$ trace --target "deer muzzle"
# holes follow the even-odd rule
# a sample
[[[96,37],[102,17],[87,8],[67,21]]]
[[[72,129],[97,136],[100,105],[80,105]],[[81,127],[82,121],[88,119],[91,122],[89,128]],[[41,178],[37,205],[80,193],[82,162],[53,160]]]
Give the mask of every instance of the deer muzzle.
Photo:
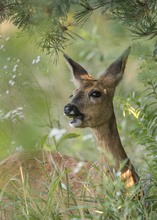
[[[81,113],[76,105],[72,104],[68,103],[70,104],[67,104],[64,108],[64,114],[70,118],[73,118],[72,121],[69,122],[70,126],[75,127],[80,127],[83,121],[84,117],[85,116]]]

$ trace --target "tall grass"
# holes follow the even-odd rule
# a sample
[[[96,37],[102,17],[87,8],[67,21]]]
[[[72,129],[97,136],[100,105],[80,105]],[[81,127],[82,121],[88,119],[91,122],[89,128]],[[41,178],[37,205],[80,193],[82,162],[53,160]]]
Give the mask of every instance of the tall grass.
[[[98,174],[92,179],[87,172],[87,178],[82,181],[79,195],[74,194],[74,190],[71,189],[68,174],[71,170],[61,170],[57,171],[57,177],[56,172],[50,176],[47,172],[44,182],[44,186],[43,191],[35,191],[30,188],[29,173],[24,173],[22,169],[20,169],[21,175],[21,179],[12,179],[8,184],[12,184],[11,190],[7,190],[7,184],[1,191],[0,197],[1,209],[1,219],[14,219],[18,220],[23,219],[33,219],[31,220],[40,219],[46,220],[49,219],[120,219],[151,219],[156,217],[153,203],[145,204],[144,196],[137,200],[137,196],[141,191],[142,183],[126,192],[118,174],[115,173],[113,182],[109,179],[107,179],[105,173],[97,167],[93,165],[94,171]]]

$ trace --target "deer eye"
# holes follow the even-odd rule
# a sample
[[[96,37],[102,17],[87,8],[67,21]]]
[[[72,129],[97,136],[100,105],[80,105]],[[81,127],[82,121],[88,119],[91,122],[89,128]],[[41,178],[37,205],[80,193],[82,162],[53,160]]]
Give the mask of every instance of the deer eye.
[[[69,98],[72,98],[73,96],[74,95],[70,95]]]
[[[101,96],[101,92],[97,91],[94,91],[89,95],[94,98],[99,98]]]

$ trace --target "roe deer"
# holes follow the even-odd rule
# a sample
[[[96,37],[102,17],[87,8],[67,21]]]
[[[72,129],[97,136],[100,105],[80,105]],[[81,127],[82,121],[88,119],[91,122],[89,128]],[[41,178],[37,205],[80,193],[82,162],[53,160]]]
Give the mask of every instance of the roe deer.
[[[124,72],[127,59],[131,48],[129,47],[117,60],[112,63],[100,77],[98,80],[94,79],[85,69],[65,54],[65,58],[73,73],[74,78],[74,82],[77,86],[76,90],[73,92],[72,99],[69,104],[64,107],[64,111],[65,115],[73,118],[70,124],[73,127],[81,128],[90,127],[94,135],[98,146],[102,148],[103,152],[102,156],[99,160],[102,164],[106,164],[110,167],[114,167],[116,171],[119,170],[122,163],[124,164],[121,170],[121,179],[126,182],[126,187],[130,187],[139,181],[139,177],[135,170],[126,153],[122,145],[117,128],[116,120],[114,112],[113,103],[113,98],[116,87],[122,78]]]
[[[98,160],[98,166],[103,168],[106,174],[109,170],[105,169],[110,166],[110,173],[111,171],[111,167],[117,171],[121,170],[121,178],[125,183],[126,187],[130,187],[138,182],[139,178],[123,147],[118,133],[115,115],[113,105],[113,98],[116,87],[122,78],[124,72],[127,59],[130,51],[130,46],[117,60],[112,63],[100,77],[98,81],[90,76],[85,69],[66,55],[64,55],[68,64],[72,70],[76,86],[76,90],[74,90],[70,103],[64,107],[64,111],[65,115],[72,118],[70,125],[73,127],[81,128],[90,127],[95,136],[98,147],[102,149],[100,158]],[[69,182],[71,189],[75,194],[80,193],[80,188],[92,168],[92,163],[85,161],[82,164],[81,168],[76,173],[76,168],[79,162],[77,159],[67,156],[63,156],[58,153],[52,153],[44,151],[32,153],[32,152],[23,153],[19,152],[9,157],[0,163],[0,189],[5,186],[5,190],[9,190],[16,184],[11,184],[17,180],[23,180],[25,175],[29,176],[30,187],[38,193],[44,192],[45,182],[55,178],[54,171],[56,171],[56,176],[58,171],[68,169]],[[62,180],[66,186],[66,181],[63,177]],[[90,176],[94,175],[92,170]],[[48,174],[51,178],[47,178]]]

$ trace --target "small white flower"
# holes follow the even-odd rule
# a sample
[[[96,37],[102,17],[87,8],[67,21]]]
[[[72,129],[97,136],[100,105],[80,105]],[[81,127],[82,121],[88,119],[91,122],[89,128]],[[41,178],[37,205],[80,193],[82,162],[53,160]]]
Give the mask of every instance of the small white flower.
[[[14,80],[16,77],[15,73],[12,77]]]
[[[119,177],[121,176],[121,172],[119,171],[120,172],[116,172],[116,176]]]
[[[121,192],[119,191],[115,193],[117,194],[115,195],[120,196],[121,194]]]
[[[0,47],[0,49],[3,49],[4,47],[3,43]]]
[[[50,138],[55,137],[56,140],[62,139],[60,138],[66,133],[66,129],[64,129],[52,128],[49,133],[48,137]]]
[[[32,62],[32,64],[35,64],[35,58]]]
[[[36,63],[39,63],[40,61],[40,56],[37,56]]]
[[[22,112],[23,108],[24,107],[17,107],[17,110],[21,110]]]
[[[4,119],[12,118],[11,119],[13,123],[16,123],[17,121],[17,119],[21,119],[24,120],[25,118],[23,112],[22,113],[23,108],[21,107],[17,107],[17,108],[12,110],[8,112],[4,115]]]
[[[15,110],[12,110],[12,115],[18,114],[16,113],[18,112],[17,109],[13,109]]]
[[[10,86],[14,86],[15,82],[13,80],[9,80],[9,84]]]
[[[36,59],[33,59],[32,64],[36,64],[40,62],[41,57],[39,56],[38,55]]]
[[[18,66],[17,63],[13,68],[13,70],[11,71],[15,72]]]
[[[10,39],[10,37],[6,37],[6,41],[9,41]]]
[[[79,161],[73,171],[73,173],[78,173],[84,165],[84,162],[80,161],[80,163]]]
[[[9,90],[7,90],[6,93],[7,96],[9,94]]]
[[[6,65],[2,68],[7,69],[8,66]]]
[[[10,111],[6,113],[4,117],[6,119],[10,117],[11,115],[11,111]]]

